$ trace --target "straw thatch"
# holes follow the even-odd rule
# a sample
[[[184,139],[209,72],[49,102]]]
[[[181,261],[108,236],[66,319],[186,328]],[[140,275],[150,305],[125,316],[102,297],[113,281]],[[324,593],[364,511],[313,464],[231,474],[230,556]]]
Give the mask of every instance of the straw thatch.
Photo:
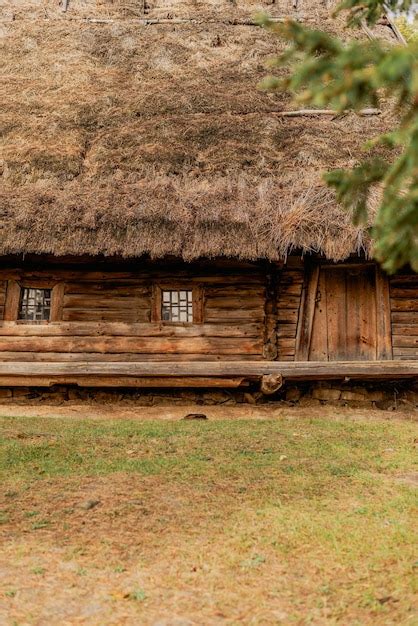
[[[340,118],[318,116],[283,118],[279,113],[292,107],[289,96],[263,93],[256,86],[266,73],[265,61],[279,50],[283,43],[250,23],[256,9],[264,6],[277,16],[293,14],[292,2],[241,0],[71,0],[65,14],[58,0],[6,0],[2,10],[1,53],[4,90],[0,115],[3,132],[0,254],[45,253],[64,255],[96,254],[161,257],[170,253],[188,259],[224,255],[246,259],[263,258],[276,259],[294,249],[319,251],[334,259],[342,259],[352,252],[370,249],[366,231],[352,225],[349,215],[336,205],[332,192],[323,186],[320,173],[330,168],[356,164],[365,139],[388,128],[387,115],[363,118],[350,114]],[[298,2],[297,15],[333,32],[341,30],[341,22],[333,20],[323,2]]]

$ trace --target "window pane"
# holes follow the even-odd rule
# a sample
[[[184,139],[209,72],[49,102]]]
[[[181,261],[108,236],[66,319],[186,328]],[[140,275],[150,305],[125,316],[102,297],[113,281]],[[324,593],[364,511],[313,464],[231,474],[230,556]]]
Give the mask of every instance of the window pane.
[[[19,310],[19,315],[18,319],[35,322],[43,321],[47,321],[50,319],[51,297],[51,289],[44,289],[30,288],[24,287],[21,292],[21,298]]]
[[[162,295],[162,307],[161,316],[163,321],[180,322],[193,322],[192,290],[163,290]]]

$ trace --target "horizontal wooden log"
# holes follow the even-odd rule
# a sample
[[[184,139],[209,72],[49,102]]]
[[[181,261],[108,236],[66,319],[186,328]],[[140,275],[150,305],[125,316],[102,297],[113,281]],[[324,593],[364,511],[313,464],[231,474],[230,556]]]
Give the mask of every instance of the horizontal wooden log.
[[[418,298],[411,298],[410,299],[406,298],[391,298],[391,307],[392,311],[405,311],[418,312]]]
[[[279,289],[278,298],[279,303],[284,297],[291,296],[296,296],[300,297],[301,292],[303,283],[301,281],[297,283],[296,282],[286,285],[281,285]]]
[[[251,361],[264,360],[263,354],[229,354],[225,355],[196,353],[178,354],[177,355],[160,353],[155,354],[119,353],[109,353],[105,354],[98,352],[82,353],[60,352],[2,352],[0,355],[0,362],[13,362],[17,360],[21,362],[79,362],[82,357],[82,361],[93,362],[150,362],[157,362],[172,361],[174,357],[178,361],[190,362],[199,361],[239,361],[246,360]]]
[[[412,283],[400,286],[391,286],[391,298],[414,298],[418,299],[418,277],[416,285]]]
[[[279,324],[278,328],[277,333],[279,340],[282,338],[288,338],[290,337],[294,338],[296,337],[297,325],[293,323],[294,324]]]
[[[295,335],[291,337],[281,337],[279,341],[278,342],[279,347],[283,349],[287,348],[290,349],[295,349],[296,339]]]
[[[150,310],[151,302],[150,298],[132,295],[126,296],[118,296],[110,294],[82,294],[64,295],[64,308],[87,309],[85,310],[98,309],[106,310],[108,309],[121,310],[129,308]]]
[[[300,305],[300,295],[291,295],[283,297],[282,298],[279,293],[278,304],[278,308],[281,309],[291,309],[298,310],[298,309]]]
[[[393,312],[393,310],[391,316],[392,324],[398,323],[401,324],[410,324],[415,322],[416,321],[416,317],[414,313],[415,312]]]
[[[418,274],[405,274],[403,275],[396,275],[389,278],[390,282],[391,288],[397,286],[414,285],[418,286]]]
[[[418,336],[418,320],[416,323],[406,324],[396,324],[392,323],[392,332],[393,336]]]
[[[150,321],[150,310],[144,309],[129,308],[123,309],[119,308],[115,309],[80,309],[64,308],[63,315],[63,321],[98,322],[106,321],[109,322],[118,322],[123,321],[127,323],[142,323]]]
[[[250,287],[244,287],[239,285],[227,286],[220,286],[218,285],[214,286],[207,284],[204,291],[207,298],[210,299],[219,297],[226,298],[256,298],[264,300],[265,294],[265,287],[254,285]]]
[[[56,322],[44,324],[31,324],[11,322],[0,322],[0,336],[38,337],[49,336],[88,336],[92,337],[99,336],[160,337],[259,337],[262,330],[261,324],[191,324],[137,323],[109,322]]]
[[[65,291],[66,295],[80,295],[87,294],[91,296],[95,295],[99,296],[103,296],[103,294],[110,294],[114,297],[133,296],[151,297],[151,289],[149,285],[145,284],[138,284],[138,280],[124,281],[106,281],[101,283],[99,282],[86,282],[81,280],[73,283],[66,283]]]
[[[40,350],[47,352],[67,352],[80,353],[89,352],[110,353],[115,352],[160,354],[185,354],[189,353],[216,354],[256,354],[262,352],[262,339],[250,338],[198,337],[114,337],[110,336],[94,337],[24,337],[2,336],[0,340],[0,351],[33,352]]]
[[[298,318],[298,310],[294,309],[283,310],[279,309],[278,312],[277,316],[279,324],[297,324]]]
[[[226,323],[230,322],[231,323],[243,321],[256,323],[262,321],[264,317],[264,311],[262,307],[254,309],[247,309],[213,308],[210,309],[206,308],[205,313],[205,318],[206,322],[211,323],[223,322]]]
[[[50,387],[57,384],[96,387],[121,388],[125,387],[134,388],[163,388],[168,386],[171,388],[235,388],[248,386],[248,382],[241,377],[226,378],[208,377],[168,377],[138,377],[114,376],[110,377],[96,376],[89,376],[87,380],[82,376],[67,376],[34,376],[30,378],[30,387]],[[28,387],[28,376],[0,375],[0,387]]]
[[[63,281],[77,283],[82,280],[84,284],[89,283],[93,286],[99,283],[106,284],[111,284],[117,281],[132,281],[139,286],[149,286],[151,281],[162,282],[173,282],[173,276],[177,282],[187,281],[193,283],[197,283],[239,286],[247,288],[251,285],[263,285],[264,275],[256,267],[248,268],[243,267],[226,270],[221,267],[218,271],[216,262],[206,269],[192,265],[184,270],[184,263],[179,266],[174,265],[169,269],[168,264],[160,265],[155,261],[151,266],[140,268],[135,271],[122,271],[113,269],[101,270],[87,270],[83,268],[78,269],[48,268],[32,271],[28,269],[0,269],[0,280],[19,280],[23,275],[26,281],[41,280]]]
[[[412,333],[405,335],[394,335],[392,339],[393,341],[393,346],[398,348],[402,347],[413,348],[418,348],[418,334],[414,336]]]
[[[214,297],[210,298],[206,297],[206,310],[213,309],[226,309],[233,312],[237,307],[244,309],[263,310],[264,304],[264,298],[249,296],[243,297],[238,294],[232,297]]]
[[[281,361],[294,361],[295,359],[295,350],[290,350],[288,349],[282,350],[279,345],[278,350],[278,360]]]
[[[259,379],[263,376],[271,374],[281,375],[286,380],[319,380],[353,378],[358,379],[393,379],[418,377],[418,361],[394,361],[316,362],[303,362],[283,363],[272,361],[206,362],[143,362],[121,363],[76,361],[71,363],[34,362],[30,363],[16,362],[0,363],[0,376],[27,376],[29,385],[31,376],[73,376],[82,377],[94,376],[113,377],[117,376],[142,377],[215,377]]]
[[[394,345],[393,351],[394,357],[402,356],[406,356],[410,358],[411,359],[418,359],[418,347],[395,347]]]

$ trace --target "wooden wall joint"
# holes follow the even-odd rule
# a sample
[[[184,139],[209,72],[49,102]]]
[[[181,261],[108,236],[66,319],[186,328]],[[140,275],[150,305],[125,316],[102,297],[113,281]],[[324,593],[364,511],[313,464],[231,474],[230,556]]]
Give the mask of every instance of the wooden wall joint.
[[[267,360],[276,360],[278,357],[278,336],[277,332],[278,316],[278,306],[277,302],[278,288],[278,283],[280,272],[276,264],[270,263],[266,263],[266,270],[265,302],[264,313],[264,328],[263,351],[263,358]]]
[[[52,287],[51,294],[51,303],[50,320],[51,322],[62,321],[63,317],[64,298],[65,290],[65,283],[57,283]]]
[[[21,293],[21,288],[18,282],[13,279],[7,281],[4,315],[4,321],[16,321],[18,317],[19,312],[19,308]]]
[[[376,360],[382,360],[393,359],[392,335],[391,322],[391,313],[390,290],[389,280],[387,276],[377,264],[376,269],[376,322],[377,326],[376,331]]]

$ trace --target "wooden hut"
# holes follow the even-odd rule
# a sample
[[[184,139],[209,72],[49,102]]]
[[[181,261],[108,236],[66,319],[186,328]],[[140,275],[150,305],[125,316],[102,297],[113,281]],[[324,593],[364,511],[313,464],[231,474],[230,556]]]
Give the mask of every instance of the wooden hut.
[[[295,112],[289,96],[261,92],[256,86],[266,73],[265,64],[284,44],[254,24],[254,11],[264,7],[277,19],[290,15],[347,37],[340,20],[332,19],[330,5],[321,1],[227,0],[69,0],[6,0],[2,5],[2,63],[7,89],[2,98],[3,153],[0,198],[0,387],[49,386],[58,383],[94,387],[238,387],[260,380],[264,392],[276,391],[284,380],[414,378],[418,375],[418,276],[407,269],[388,278],[373,261],[367,228],[355,226],[320,179],[324,169],[353,165],[365,138],[381,132],[390,124],[389,114],[373,110],[337,117],[326,113]],[[374,35],[390,39],[396,37],[388,24],[376,27]]]

